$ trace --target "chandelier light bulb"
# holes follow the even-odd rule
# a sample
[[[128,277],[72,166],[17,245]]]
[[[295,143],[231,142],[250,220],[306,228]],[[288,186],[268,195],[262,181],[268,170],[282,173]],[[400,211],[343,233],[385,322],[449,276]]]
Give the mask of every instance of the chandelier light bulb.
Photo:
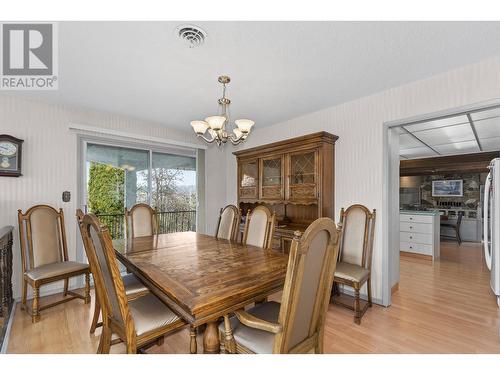
[[[215,130],[216,131],[221,130],[226,120],[227,119],[223,116],[211,116],[209,117],[208,117],[204,120],[207,122],[211,129]]]
[[[244,134],[248,134],[255,123],[254,121],[247,119],[239,119],[234,121],[240,131]]]
[[[191,121],[191,125],[196,134],[203,135],[209,127],[209,125],[207,122],[199,120],[195,120],[197,121]]]

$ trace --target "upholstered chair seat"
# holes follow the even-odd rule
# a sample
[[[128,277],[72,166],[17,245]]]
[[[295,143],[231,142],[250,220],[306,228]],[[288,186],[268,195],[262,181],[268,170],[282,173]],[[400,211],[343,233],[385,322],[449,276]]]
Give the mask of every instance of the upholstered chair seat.
[[[60,262],[48,264],[43,265],[29,270],[25,273],[28,278],[35,281],[37,280],[46,279],[63,275],[70,274],[74,272],[83,271],[88,270],[89,266],[88,264],[80,263],[72,261],[66,261],[64,262]]]
[[[236,316],[234,316],[229,319],[231,325],[233,336],[238,345],[242,347],[240,351],[249,351],[260,354],[272,354],[274,342],[275,334],[265,331],[249,327],[240,323]],[[255,317],[271,323],[278,323],[280,304],[271,300],[270,302],[261,303],[247,310],[246,311]],[[223,322],[219,326],[219,330],[222,336],[225,331],[225,326]]]
[[[358,265],[342,262],[337,263],[337,268],[335,272],[335,277],[341,278],[347,280],[354,282],[361,283],[365,281],[370,275],[370,270]]]
[[[144,333],[155,330],[162,327],[170,325],[180,320],[180,318],[168,307],[152,294],[148,294],[128,302],[131,314],[135,324],[136,334],[141,335]]]
[[[122,276],[122,278],[125,290],[125,294],[129,297],[132,297],[136,295],[143,294],[147,294],[149,291],[134,274],[126,274]]]

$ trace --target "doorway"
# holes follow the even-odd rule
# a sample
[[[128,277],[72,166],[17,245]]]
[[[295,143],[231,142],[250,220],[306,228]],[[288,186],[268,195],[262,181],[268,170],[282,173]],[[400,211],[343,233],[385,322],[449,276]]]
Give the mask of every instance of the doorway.
[[[463,243],[477,245],[470,245],[480,256],[482,236],[482,198],[484,194],[481,190],[489,162],[492,158],[500,156],[500,99],[483,103],[386,123],[384,127],[384,177],[385,185],[384,194],[387,216],[383,223],[384,243],[384,270],[388,270],[384,281],[384,300],[390,304],[392,294],[398,287],[400,280],[400,254],[422,256],[433,261],[433,255],[438,261],[441,242],[460,246],[455,230],[458,224]],[[422,222],[435,223],[433,232],[438,241],[437,254],[433,252],[433,236],[420,233],[412,234],[416,227],[420,225],[419,232],[425,232]],[[435,219],[425,217],[431,210],[435,211]],[[403,212],[399,209],[409,209],[410,212]],[[420,222],[412,225],[411,220]],[[453,166],[452,159],[457,160]],[[407,232],[403,230],[406,224]],[[445,239],[447,233],[449,238]]]

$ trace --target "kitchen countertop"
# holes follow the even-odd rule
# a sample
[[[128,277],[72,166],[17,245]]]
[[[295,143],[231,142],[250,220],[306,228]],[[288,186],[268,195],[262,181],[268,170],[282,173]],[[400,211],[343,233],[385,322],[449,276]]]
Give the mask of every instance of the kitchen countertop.
[[[441,213],[437,210],[424,211],[410,210],[400,210],[400,213],[404,214],[417,215],[426,215],[439,216],[440,214]]]

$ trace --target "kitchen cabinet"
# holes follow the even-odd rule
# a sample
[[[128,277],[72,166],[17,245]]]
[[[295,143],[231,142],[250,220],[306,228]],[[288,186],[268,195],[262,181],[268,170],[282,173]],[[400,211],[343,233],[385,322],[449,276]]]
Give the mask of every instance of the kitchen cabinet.
[[[437,259],[440,255],[440,216],[438,211],[400,211],[400,251],[415,254],[419,254],[430,259]]]

